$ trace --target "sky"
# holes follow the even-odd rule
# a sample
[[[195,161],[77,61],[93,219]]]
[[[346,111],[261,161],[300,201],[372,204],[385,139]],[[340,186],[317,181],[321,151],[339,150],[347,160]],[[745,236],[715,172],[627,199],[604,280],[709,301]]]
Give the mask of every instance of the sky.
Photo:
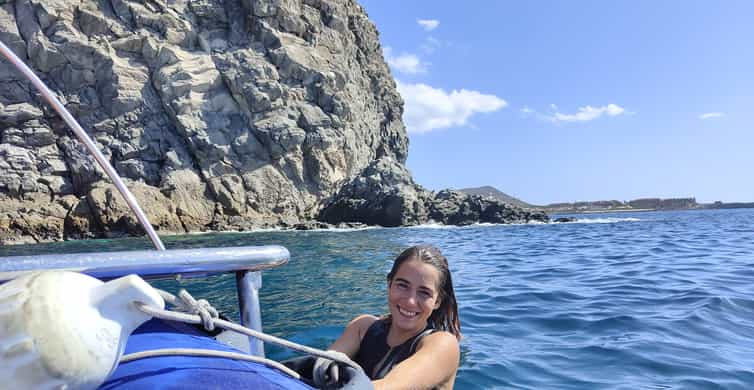
[[[410,141],[407,165],[417,183],[431,190],[489,185],[531,204],[596,200],[628,200],[646,197],[695,197],[698,202],[754,201],[754,21],[754,0],[704,1],[690,0],[538,1],[359,0],[380,33],[383,52],[405,103],[404,118]]]

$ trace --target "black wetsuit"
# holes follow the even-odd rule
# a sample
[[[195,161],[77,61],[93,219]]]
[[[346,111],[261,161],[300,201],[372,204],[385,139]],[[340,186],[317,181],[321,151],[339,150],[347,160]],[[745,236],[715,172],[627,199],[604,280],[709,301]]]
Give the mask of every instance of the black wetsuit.
[[[360,344],[359,350],[354,360],[363,368],[365,373],[373,380],[380,379],[384,377],[392,368],[415,353],[417,345],[422,338],[436,331],[429,327],[410,339],[399,345],[392,348],[387,344],[387,339],[390,323],[388,319],[379,319],[369,327]]]

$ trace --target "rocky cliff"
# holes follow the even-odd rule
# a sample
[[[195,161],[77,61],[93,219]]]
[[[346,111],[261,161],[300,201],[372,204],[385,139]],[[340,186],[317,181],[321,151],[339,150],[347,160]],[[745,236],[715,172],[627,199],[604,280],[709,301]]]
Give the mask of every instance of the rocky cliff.
[[[404,166],[409,142],[401,118],[403,104],[382,55],[376,29],[358,3],[348,0],[39,0],[0,1],[0,39],[33,68],[60,97],[129,185],[153,224],[161,232],[243,229],[267,226],[289,226],[319,218],[331,222],[354,221],[377,224],[389,219],[392,225],[426,222],[437,196],[414,184]],[[42,103],[30,85],[5,60],[0,65],[0,242],[40,241],[140,233],[140,228],[111,184],[60,119]],[[403,185],[382,190],[421,200],[422,208],[400,202],[400,211],[374,209],[367,219],[348,211],[354,181],[386,169]]]

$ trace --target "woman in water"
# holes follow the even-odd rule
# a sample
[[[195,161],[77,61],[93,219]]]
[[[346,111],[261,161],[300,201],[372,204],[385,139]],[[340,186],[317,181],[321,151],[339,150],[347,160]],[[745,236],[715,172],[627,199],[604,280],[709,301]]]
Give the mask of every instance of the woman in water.
[[[436,247],[422,245],[406,249],[397,257],[387,278],[389,314],[380,318],[370,315],[360,315],[349,323],[341,336],[329,349],[343,353],[360,365],[371,380],[376,390],[385,389],[452,389],[459,363],[460,324],[458,316],[457,305],[447,260]],[[331,361],[319,358],[314,368],[314,376],[320,380],[328,374]]]

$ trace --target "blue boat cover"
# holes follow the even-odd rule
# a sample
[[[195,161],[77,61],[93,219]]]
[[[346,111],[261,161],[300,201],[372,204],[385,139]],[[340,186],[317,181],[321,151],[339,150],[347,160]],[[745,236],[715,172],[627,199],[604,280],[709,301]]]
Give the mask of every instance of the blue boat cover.
[[[311,387],[275,369],[258,363],[213,357],[171,356],[140,359],[121,364],[99,389],[185,389],[189,388],[212,389],[304,389],[309,390]],[[241,352],[204,335],[193,327],[182,324],[162,321],[153,319],[142,325],[129,337],[125,350],[126,354],[148,350],[170,348],[194,348],[236,352]]]

